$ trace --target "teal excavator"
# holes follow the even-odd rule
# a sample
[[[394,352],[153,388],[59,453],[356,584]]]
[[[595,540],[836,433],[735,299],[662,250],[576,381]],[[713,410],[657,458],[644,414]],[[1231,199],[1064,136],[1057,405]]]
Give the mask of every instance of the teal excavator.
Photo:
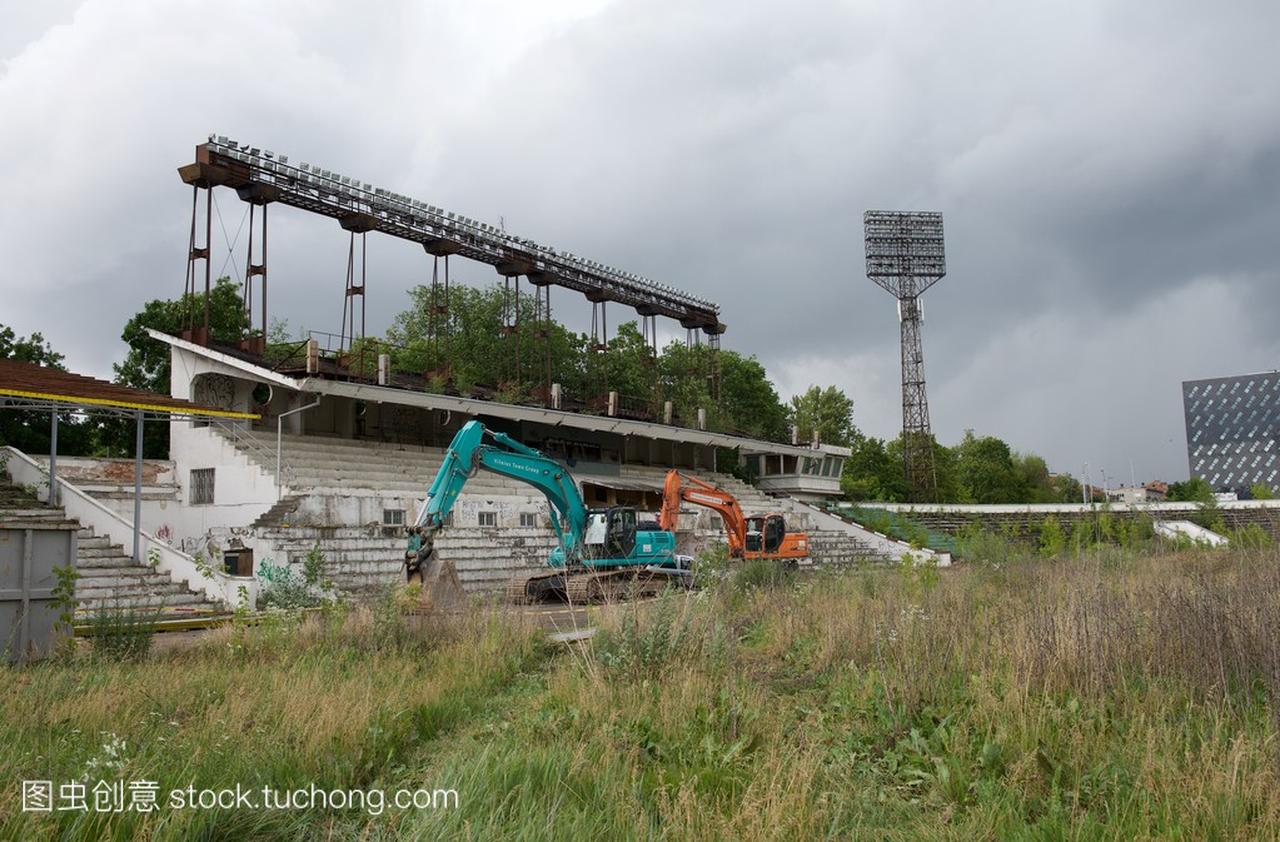
[[[597,602],[613,598],[641,596],[659,591],[671,584],[688,585],[690,574],[688,559],[675,553],[675,535],[652,524],[639,523],[634,507],[587,508],[567,468],[537,450],[473,420],[463,425],[452,441],[416,521],[423,541],[417,557],[406,562],[408,581],[421,581],[428,594],[454,588],[458,578],[453,564],[440,559],[434,544],[467,481],[482,469],[535,486],[550,503],[550,519],[559,544],[550,552],[545,570],[516,576],[507,586],[507,598],[518,603],[560,599],[575,603]]]

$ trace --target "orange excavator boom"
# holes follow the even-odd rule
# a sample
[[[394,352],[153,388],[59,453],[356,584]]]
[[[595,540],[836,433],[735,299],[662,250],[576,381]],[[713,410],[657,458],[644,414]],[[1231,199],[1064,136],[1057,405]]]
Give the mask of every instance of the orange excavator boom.
[[[678,522],[681,503],[686,501],[712,509],[721,516],[726,534],[731,557],[741,557],[745,549],[746,537],[746,519],[735,497],[695,477],[683,475],[679,470],[673,469],[668,472],[664,485],[663,502],[659,517],[659,529],[674,532]]]

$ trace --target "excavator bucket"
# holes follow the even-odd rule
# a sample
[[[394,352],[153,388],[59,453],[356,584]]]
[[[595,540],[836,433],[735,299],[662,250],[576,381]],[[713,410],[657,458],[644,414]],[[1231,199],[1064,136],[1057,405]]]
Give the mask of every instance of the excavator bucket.
[[[460,606],[465,602],[466,598],[454,564],[450,561],[441,560],[437,550],[433,549],[427,557],[409,577],[409,583],[421,583],[422,589],[420,608],[429,610],[436,609],[452,609]]]

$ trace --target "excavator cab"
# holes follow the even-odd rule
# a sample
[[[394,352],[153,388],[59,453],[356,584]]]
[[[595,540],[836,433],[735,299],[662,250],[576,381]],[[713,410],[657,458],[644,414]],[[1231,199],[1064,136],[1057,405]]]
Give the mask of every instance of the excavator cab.
[[[747,518],[746,548],[748,552],[762,552],[766,554],[773,554],[778,552],[786,536],[786,526],[783,515],[776,514],[758,515]]]
[[[612,507],[605,509],[593,509],[588,512],[588,518],[584,541],[592,557],[604,559],[629,558],[636,544],[637,522],[636,510],[628,507]]]
[[[606,510],[606,556],[610,558],[629,558],[636,544],[637,520],[635,509],[627,507],[614,507]]]

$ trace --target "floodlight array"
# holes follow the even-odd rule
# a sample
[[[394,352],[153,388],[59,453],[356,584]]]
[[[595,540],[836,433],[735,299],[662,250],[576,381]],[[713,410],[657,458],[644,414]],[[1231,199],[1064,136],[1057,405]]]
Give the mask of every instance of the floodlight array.
[[[865,211],[864,220],[867,276],[873,280],[910,278],[935,281],[946,274],[945,251],[942,214],[937,212],[909,212]]]
[[[494,266],[514,259],[528,264],[526,272],[539,272],[551,283],[635,307],[643,306],[661,314],[718,334],[721,330],[717,304],[639,275],[516,236],[490,224],[451,212],[404,195],[304,162],[290,165],[288,157],[235,141],[223,135],[210,134],[206,147],[210,153],[232,162],[233,186],[256,183],[273,185],[278,192],[278,201],[339,219],[357,213],[371,216],[374,229],[395,236],[424,243],[447,241],[457,245],[456,253]]]

